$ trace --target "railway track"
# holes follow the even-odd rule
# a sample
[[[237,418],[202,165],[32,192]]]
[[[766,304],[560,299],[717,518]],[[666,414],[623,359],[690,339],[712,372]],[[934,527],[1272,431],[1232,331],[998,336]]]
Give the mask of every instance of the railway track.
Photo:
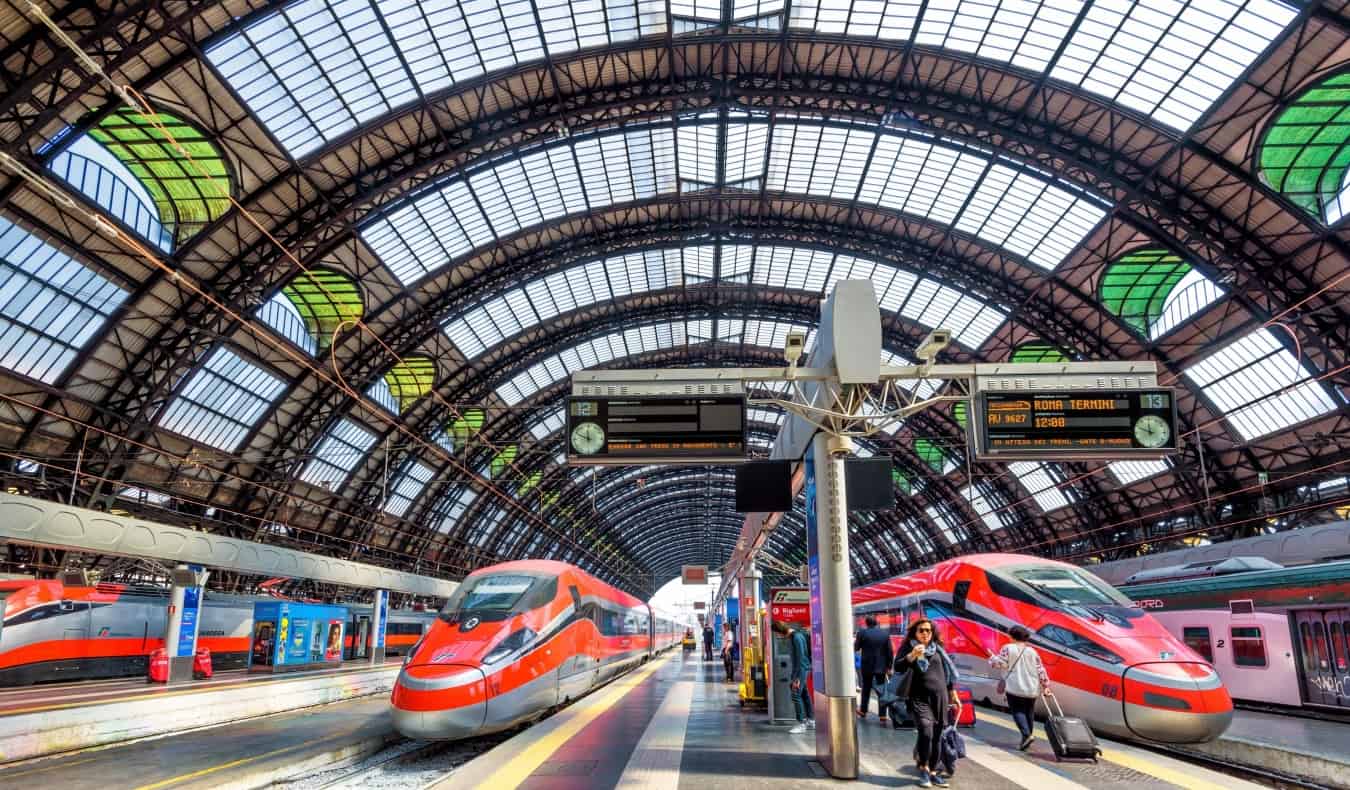
[[[310,774],[274,785],[289,790],[346,790],[356,788],[373,788],[377,790],[418,790],[442,778],[459,766],[511,736],[513,731],[459,741],[420,742],[402,739],[352,765]]]

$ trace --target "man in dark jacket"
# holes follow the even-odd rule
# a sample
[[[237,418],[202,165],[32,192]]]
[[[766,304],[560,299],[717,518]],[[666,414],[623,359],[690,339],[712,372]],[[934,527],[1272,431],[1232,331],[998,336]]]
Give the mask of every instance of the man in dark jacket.
[[[798,734],[815,729],[811,692],[808,681],[811,671],[811,656],[809,638],[802,629],[789,626],[781,621],[774,621],[772,627],[775,633],[789,638],[791,647],[790,688],[797,724],[788,731],[792,734]]]
[[[893,653],[889,633],[884,629],[878,628],[878,619],[870,614],[865,621],[867,627],[859,631],[855,639],[855,651],[861,655],[861,704],[857,712],[858,717],[865,719],[867,715],[872,691],[878,690],[879,715],[883,724],[887,717],[886,710],[881,708],[879,688],[884,685],[893,661]]]
[[[705,624],[703,631],[704,661],[713,661],[713,647],[714,631],[711,626]]]

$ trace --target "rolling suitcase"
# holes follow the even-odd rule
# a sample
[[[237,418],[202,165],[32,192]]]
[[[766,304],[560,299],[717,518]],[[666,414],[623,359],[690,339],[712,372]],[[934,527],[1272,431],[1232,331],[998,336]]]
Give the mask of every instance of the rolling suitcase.
[[[1053,711],[1048,716],[1045,724],[1047,736],[1057,760],[1070,759],[1091,759],[1095,764],[1101,752],[1095,736],[1087,722],[1080,718],[1065,716],[1056,698],[1046,694],[1047,708],[1053,703]]]
[[[956,687],[958,698],[961,703],[955,725],[964,728],[973,728],[976,724],[976,713],[974,707],[972,690],[967,687],[961,686]]]

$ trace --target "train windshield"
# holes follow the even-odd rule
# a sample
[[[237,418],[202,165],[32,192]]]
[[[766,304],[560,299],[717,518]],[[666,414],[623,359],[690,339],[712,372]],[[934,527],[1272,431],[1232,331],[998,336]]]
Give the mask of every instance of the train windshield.
[[[450,621],[460,619],[467,612],[492,619],[521,611],[540,605],[556,593],[556,577],[523,573],[500,573],[467,578],[454,593],[443,610],[440,618]]]
[[[1087,573],[1059,567],[1039,566],[1012,570],[1011,576],[1043,595],[1059,603],[1075,606],[1131,606],[1130,601],[1117,591]]]

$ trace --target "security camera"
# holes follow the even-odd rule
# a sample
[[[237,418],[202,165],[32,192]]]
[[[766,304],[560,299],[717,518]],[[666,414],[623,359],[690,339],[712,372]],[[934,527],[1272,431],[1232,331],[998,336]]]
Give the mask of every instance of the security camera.
[[[784,349],[784,357],[789,364],[795,366],[802,356],[805,348],[806,340],[806,336],[805,332],[791,331],[787,333]]]
[[[916,349],[916,355],[921,362],[929,363],[936,359],[937,355],[951,343],[952,337],[952,330],[940,329],[934,329],[927,334]]]

